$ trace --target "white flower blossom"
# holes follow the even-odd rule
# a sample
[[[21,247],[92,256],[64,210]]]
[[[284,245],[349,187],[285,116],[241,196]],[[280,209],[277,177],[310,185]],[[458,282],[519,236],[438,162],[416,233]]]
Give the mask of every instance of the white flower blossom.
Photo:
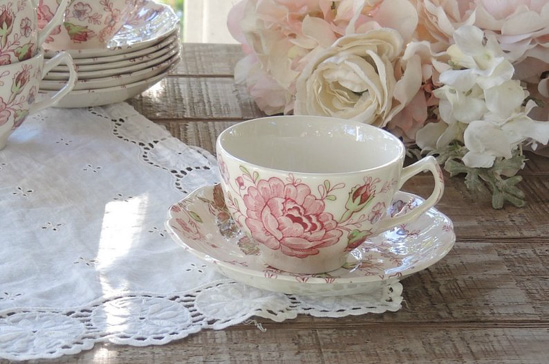
[[[459,28],[454,35],[455,44],[449,47],[447,51],[453,64],[463,69],[445,71],[440,75],[440,80],[443,84],[452,86],[461,91],[466,91],[472,88],[476,84],[484,89],[500,84],[512,78],[514,71],[514,67],[505,57],[494,36],[489,35],[485,36],[483,31],[473,26],[466,25]]]
[[[466,166],[474,168],[487,168],[492,167],[496,158],[512,158],[513,154],[523,143],[544,144],[549,143],[549,122],[542,122],[531,119],[528,114],[535,105],[533,100],[522,106],[529,94],[518,81],[512,79],[514,69],[511,63],[503,57],[503,52],[494,38],[489,35],[486,39],[481,29],[467,25],[459,28],[454,35],[455,44],[449,47],[448,52],[455,69],[443,71],[439,79],[444,85],[433,92],[439,100],[440,122],[428,124],[416,133],[417,145],[424,150],[440,150],[446,147],[454,140],[461,141],[468,151],[461,160]]]

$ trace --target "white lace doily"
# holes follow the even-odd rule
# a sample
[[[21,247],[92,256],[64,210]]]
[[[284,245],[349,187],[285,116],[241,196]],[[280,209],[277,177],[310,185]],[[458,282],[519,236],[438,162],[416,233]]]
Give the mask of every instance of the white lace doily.
[[[288,295],[264,291],[224,278],[215,269],[187,253],[172,241],[164,229],[168,208],[194,189],[218,181],[215,159],[206,151],[186,145],[169,134],[166,130],[143,117],[127,104],[118,104],[107,107],[84,109],[50,109],[30,117],[9,138],[7,147],[0,152],[0,330],[0,358],[19,360],[57,357],[90,349],[97,341],[138,346],[167,343],[204,329],[220,329],[243,322],[255,316],[278,321],[294,318],[299,314],[334,317],[399,310],[402,300],[402,287],[398,282],[375,294],[339,297],[311,297]]]

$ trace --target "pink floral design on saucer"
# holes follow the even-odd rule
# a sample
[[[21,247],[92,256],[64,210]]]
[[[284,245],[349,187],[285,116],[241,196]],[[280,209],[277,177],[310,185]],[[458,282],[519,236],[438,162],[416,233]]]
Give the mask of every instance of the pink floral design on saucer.
[[[166,226],[175,242],[201,259],[216,265],[219,271],[228,277],[259,288],[287,293],[323,295],[337,295],[365,293],[377,288],[382,284],[391,283],[427,268],[441,259],[450,251],[456,241],[451,220],[433,207],[415,221],[392,229],[377,236],[370,237],[349,253],[345,264],[340,268],[332,272],[319,274],[295,274],[279,270],[269,266],[262,262],[255,242],[240,231],[224,205],[222,191],[219,185],[200,188],[170,208]],[[387,214],[395,215],[416,207],[422,202],[422,198],[403,192],[398,192]],[[192,229],[187,228],[188,223],[192,225]]]

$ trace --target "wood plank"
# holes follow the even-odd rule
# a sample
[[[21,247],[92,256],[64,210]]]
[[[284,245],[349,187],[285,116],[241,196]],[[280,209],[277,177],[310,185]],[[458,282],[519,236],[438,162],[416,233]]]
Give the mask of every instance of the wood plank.
[[[185,142],[187,145],[198,146],[208,151],[215,156],[215,145],[217,136],[225,129],[232,125],[238,123],[234,121],[187,121],[183,122],[175,121],[158,121],[157,123],[166,127],[169,132],[175,137]]]
[[[252,326],[244,326],[217,331],[204,331],[179,341],[162,346],[134,347],[99,344],[93,349],[74,356],[66,356],[55,360],[56,363],[121,363],[146,364],[154,362],[158,364],[182,362],[189,363],[302,363],[306,364],[331,363],[491,363],[546,363],[549,332],[546,328],[475,328],[434,325],[429,326],[372,324],[350,329],[343,326],[338,329],[293,328],[292,323],[265,324],[266,332],[261,332]]]
[[[417,327],[376,325],[365,329],[346,330],[346,329],[318,331],[319,343],[326,363],[436,363],[542,363],[547,361],[547,345],[549,338],[548,329],[516,328],[453,329],[439,325],[431,327]]]
[[[525,176],[528,175],[549,176],[549,158],[545,156],[542,156],[529,152],[525,154],[528,159],[526,162],[525,168],[518,173]],[[544,149],[549,152],[549,146]]]
[[[191,120],[220,120],[224,121],[231,120],[240,121],[262,116],[263,114],[249,97],[244,86],[235,84],[232,78],[202,78],[194,77],[184,78],[170,77],[163,80],[139,96],[128,101],[137,111],[153,121],[160,120],[164,121],[193,119]]]
[[[397,312],[378,315],[347,316],[335,319],[331,318],[312,318],[305,316],[298,316],[291,324],[293,328],[310,327],[321,329],[335,329],[343,327],[353,330],[375,322],[396,325],[434,325],[480,327],[526,327],[535,326],[549,328],[549,268],[546,263],[549,252],[549,245],[540,243],[462,243],[458,242],[450,253],[436,264],[403,280],[403,307]],[[268,320],[262,320],[263,324],[268,324]]]
[[[445,189],[443,197],[436,207],[452,219],[459,240],[477,239],[526,238],[549,237],[549,178],[542,176],[526,176],[520,185],[527,197],[527,205],[522,208],[517,208],[507,204],[504,209],[496,210],[491,207],[490,196],[477,197],[467,189],[462,176],[451,177],[445,172]],[[432,187],[432,178],[427,173],[413,178],[403,186],[403,190],[425,197],[431,193]]]
[[[233,78],[234,68],[236,64],[244,55],[239,45],[227,45],[191,43],[183,43],[181,51],[181,61],[174,70],[170,71],[172,75],[183,76],[227,77]]]

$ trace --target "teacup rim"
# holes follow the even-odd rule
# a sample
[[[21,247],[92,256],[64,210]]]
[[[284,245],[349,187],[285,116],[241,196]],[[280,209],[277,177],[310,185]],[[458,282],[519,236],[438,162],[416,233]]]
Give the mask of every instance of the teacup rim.
[[[228,157],[240,163],[244,163],[251,167],[264,170],[276,174],[286,174],[290,173],[296,175],[316,177],[321,176],[347,176],[368,173],[377,171],[404,160],[406,147],[403,142],[394,135],[381,128],[354,120],[328,116],[304,115],[279,115],[275,116],[269,116],[250,119],[230,126],[221,132],[217,138],[216,143],[216,153],[219,158],[222,150],[225,154],[224,158]],[[398,144],[400,151],[394,158],[387,162],[374,167],[338,172],[309,172],[281,169],[264,166],[244,159],[236,156],[228,151],[222,144],[222,140],[230,131],[247,124],[261,121],[263,122],[276,119],[297,119],[300,118],[311,118],[329,120],[334,120],[369,129],[374,130],[393,140]]]

